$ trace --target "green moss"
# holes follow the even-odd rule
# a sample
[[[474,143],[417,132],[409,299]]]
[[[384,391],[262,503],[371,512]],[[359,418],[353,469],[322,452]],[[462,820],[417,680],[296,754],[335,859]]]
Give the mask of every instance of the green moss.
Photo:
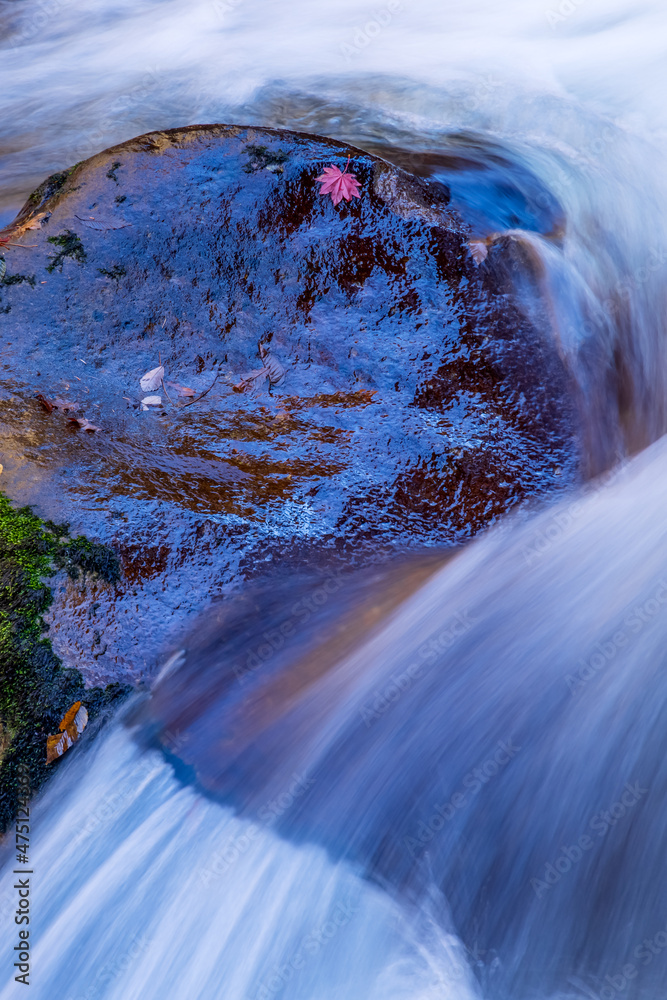
[[[107,177],[111,179],[117,184],[120,184],[116,175],[116,171],[122,166],[122,162],[116,161],[109,170],[106,175]]]
[[[44,634],[46,627],[42,617],[52,601],[51,592],[43,579],[62,567],[74,578],[82,572],[96,574],[110,582],[118,580],[120,573],[118,558],[112,550],[82,537],[72,538],[68,532],[68,526],[42,522],[29,508],[15,509],[0,493],[0,712],[2,757],[0,761],[0,830],[6,830],[15,816],[17,801],[17,777],[21,769],[28,769],[31,791],[36,790],[54,766],[47,767],[45,761],[47,734],[57,731],[61,719],[73,702],[83,700],[91,720],[107,705],[122,696],[128,690],[118,685],[86,690],[79,671],[64,669]]]
[[[26,282],[33,287],[35,286],[36,280],[34,275],[31,276],[19,274],[6,275],[6,273],[0,281],[0,284],[7,286]]]
[[[288,154],[281,150],[274,153],[269,151],[266,146],[248,145],[242,152],[250,157],[249,161],[244,167],[244,172],[250,174],[262,169],[267,169],[273,172],[283,172],[282,164],[288,160]]]
[[[50,258],[51,262],[46,268],[47,272],[52,273],[57,266],[61,271],[65,257],[71,257],[79,263],[83,264],[87,258],[86,252],[80,239],[75,233],[68,229],[64,233],[57,236],[47,238],[49,242],[61,248],[54,256]]]
[[[6,262],[4,258],[0,258],[0,288],[23,283],[26,282],[34,287],[36,282],[34,274],[31,276],[19,274],[14,274],[8,275],[6,272]],[[0,313],[4,314],[9,313],[11,309],[11,305],[7,305],[6,307],[0,308]],[[0,297],[0,302],[3,300]]]
[[[28,196],[28,204],[32,210],[40,206],[47,200],[60,190],[82,161],[80,161],[72,167],[65,171],[55,173],[51,175],[36,189]]]
[[[98,268],[99,273],[114,280],[118,280],[121,277],[125,276],[126,272],[125,268],[121,265],[115,265],[110,269]]]

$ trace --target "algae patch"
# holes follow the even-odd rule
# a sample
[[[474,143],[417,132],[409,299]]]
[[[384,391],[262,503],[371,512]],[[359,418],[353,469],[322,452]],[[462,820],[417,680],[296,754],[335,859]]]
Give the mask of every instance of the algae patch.
[[[106,173],[107,178],[111,179],[117,184],[119,184],[118,178],[116,174],[117,170],[123,165],[120,161],[115,161],[112,166]]]
[[[110,269],[98,268],[99,273],[106,277],[116,281],[126,275],[126,269],[121,265],[115,265]]]
[[[54,237],[48,237],[48,242],[61,248],[55,255],[50,258],[51,263],[46,267],[47,273],[52,273],[57,266],[62,272],[62,268],[65,258],[70,257],[82,265],[86,261],[87,257],[85,250],[81,241],[77,234],[68,229],[64,233]]]
[[[82,573],[95,574],[112,583],[119,579],[120,571],[118,559],[113,550],[82,537],[71,538],[65,525],[43,522],[28,508],[17,509],[0,493],[0,830],[5,831],[15,816],[17,801],[17,781],[21,768],[29,774],[30,790],[35,792],[49,772],[46,763],[46,737],[57,729],[60,719],[74,701],[83,701],[92,720],[106,706],[126,693],[128,689],[117,684],[86,690],[79,671],[64,668],[44,635],[47,627],[42,617],[53,599],[44,578],[63,568],[72,578]]]
[[[56,194],[60,193],[67,181],[73,174],[82,161],[79,161],[70,168],[64,171],[58,172],[51,175],[36,189],[29,195],[26,207],[31,211],[35,211]],[[19,219],[24,215],[25,208],[19,215]]]
[[[263,169],[269,170],[270,172],[279,173],[283,173],[283,165],[288,159],[288,155],[282,149],[275,152],[270,152],[266,146],[248,145],[242,152],[249,157],[249,161],[244,165],[244,172],[251,174]]]
[[[34,287],[36,283],[35,275],[12,274],[10,275],[5,274],[0,280],[0,285],[9,286],[17,284],[21,284],[25,282]]]

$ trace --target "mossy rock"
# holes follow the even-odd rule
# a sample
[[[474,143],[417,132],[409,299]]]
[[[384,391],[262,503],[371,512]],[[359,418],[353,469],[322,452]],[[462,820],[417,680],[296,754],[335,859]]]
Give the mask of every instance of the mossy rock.
[[[84,702],[92,719],[124,692],[119,684],[86,690],[80,672],[64,668],[44,635],[45,627],[43,616],[51,602],[51,592],[45,580],[59,569],[76,578],[81,572],[97,574],[111,583],[119,577],[119,561],[110,549],[81,537],[71,538],[65,525],[45,524],[27,508],[15,509],[4,495],[0,495],[0,726],[0,829],[5,830],[15,815],[17,799],[17,780],[20,769],[28,769],[30,790],[35,791],[49,772],[46,763],[46,736],[56,731],[65,712],[77,700]]]
[[[363,150],[324,137],[268,128],[210,125],[150,133],[107,150],[44,183],[18,217],[37,224],[19,238],[26,248],[6,250],[7,280],[0,288],[0,326],[6,367],[0,415],[5,437],[3,486],[13,499],[117,549],[123,564],[123,585],[82,596],[76,587],[55,592],[51,637],[55,652],[94,685],[153,677],[164,646],[216,597],[261,574],[269,564],[286,572],[327,563],[358,564],[407,548],[457,546],[513,509],[572,487],[581,478],[581,430],[576,383],[539,293],[540,273],[529,248],[510,235],[496,240],[482,264],[470,254],[471,231],[451,205],[446,190]],[[335,205],[316,180],[331,163],[345,170],[348,160],[362,196]],[[102,433],[83,433],[61,412],[45,413],[34,395],[65,397]],[[162,362],[167,370],[162,405],[143,409],[139,378]],[[243,385],[244,375],[262,368],[265,352],[285,373],[284,379]],[[168,380],[205,397],[185,407]],[[35,285],[13,277],[35,273]]]

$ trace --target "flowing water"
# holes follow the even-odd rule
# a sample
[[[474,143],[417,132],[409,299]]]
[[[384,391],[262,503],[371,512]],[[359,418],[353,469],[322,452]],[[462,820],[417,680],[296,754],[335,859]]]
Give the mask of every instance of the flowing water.
[[[223,621],[215,621],[153,693],[65,760],[33,812],[33,989],[37,996],[321,1000],[332,998],[571,998],[658,1000],[667,997],[667,897],[664,886],[667,708],[664,665],[667,631],[667,543],[664,526],[666,401],[664,316],[667,260],[665,58],[667,11],[659,0],[470,1],[312,4],[238,0],[115,3],[71,0],[1,0],[0,209],[7,221],[43,176],[139,132],[195,122],[235,121],[286,126],[346,139],[443,183],[480,238],[508,230],[532,247],[560,346],[579,378],[589,476],[617,465],[617,476],[591,479],[583,495],[527,521],[510,520],[437,568],[417,590],[409,569],[397,569],[404,588],[386,604],[386,580],[351,581],[306,613],[321,588],[304,580],[262,597],[232,643]],[[4,854],[0,998],[22,995],[9,970],[14,939],[11,855]],[[288,621],[294,626],[283,644],[279,628]]]

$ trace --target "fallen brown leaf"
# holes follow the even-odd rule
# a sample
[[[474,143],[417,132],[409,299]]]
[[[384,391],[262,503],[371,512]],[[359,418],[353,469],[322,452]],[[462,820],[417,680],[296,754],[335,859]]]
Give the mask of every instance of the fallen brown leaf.
[[[182,404],[180,408],[184,408],[189,406],[198,401],[208,394],[216,383],[221,373],[217,372],[210,386],[197,396],[193,398]]]
[[[63,732],[55,735],[49,735],[47,738],[47,749],[46,764],[49,764],[61,756],[72,746],[74,741],[70,738],[67,732]]]
[[[265,366],[251,371],[242,376],[239,382],[233,385],[234,391],[244,391],[247,389],[257,389],[262,383],[268,379],[269,373],[267,368]]]
[[[78,411],[79,407],[79,404],[74,402],[67,401],[57,398],[51,401],[53,407],[65,413]]]
[[[60,733],[47,736],[47,751],[46,764],[50,763],[61,756],[76,742],[88,723],[88,711],[79,700],[72,705],[59,724]]]
[[[161,364],[159,366],[143,375],[140,379],[140,383],[141,389],[145,392],[153,391],[159,388],[163,379],[165,373],[165,369]]]
[[[89,228],[93,230],[102,231],[115,230],[131,226],[131,223],[121,220],[101,220],[90,217],[85,218],[77,216],[75,217]]]
[[[259,348],[259,353],[264,362],[265,369],[267,370],[270,384],[275,385],[279,384],[284,380],[286,373],[285,368],[277,358],[270,353],[270,349],[260,343]]]
[[[14,246],[21,247],[25,245],[15,243],[13,241],[21,237],[27,231],[41,228],[41,221],[51,213],[43,212],[36,216],[28,219],[21,223],[17,224],[13,223],[0,230],[0,246]],[[26,245],[32,248],[33,245]]]
[[[485,260],[488,254],[488,249],[485,242],[476,240],[474,241],[470,241],[468,245],[472,256],[476,264],[479,265]]]
[[[196,391],[194,389],[182,386],[172,381],[167,381],[166,385],[175,390],[178,395],[186,397],[192,397],[196,395]]]
[[[88,714],[86,709],[79,700],[72,705],[61,721],[59,728],[62,731],[70,730],[74,725],[77,737],[87,725],[88,718]]]
[[[47,413],[51,413],[53,411],[54,407],[53,403],[49,400],[42,394],[38,393],[35,398],[39,401],[43,408]]]
[[[266,346],[259,344],[259,354],[263,361],[263,367],[251,371],[241,377],[240,381],[232,386],[235,391],[240,392],[248,390],[246,389],[257,390],[267,378],[270,386],[282,383],[286,374],[286,370],[279,360],[272,355]]]
[[[69,417],[69,423],[78,425],[77,426],[82,430],[90,432],[101,432],[102,428],[90,422],[87,418],[79,417]]]
[[[43,212],[28,221],[21,226],[19,228],[21,234],[26,231],[31,230],[36,230],[41,229],[42,220],[51,213]]]
[[[46,412],[50,413],[55,409],[65,413],[71,413],[76,411],[80,408],[78,403],[64,400],[60,398],[49,399],[39,392],[36,397]]]

